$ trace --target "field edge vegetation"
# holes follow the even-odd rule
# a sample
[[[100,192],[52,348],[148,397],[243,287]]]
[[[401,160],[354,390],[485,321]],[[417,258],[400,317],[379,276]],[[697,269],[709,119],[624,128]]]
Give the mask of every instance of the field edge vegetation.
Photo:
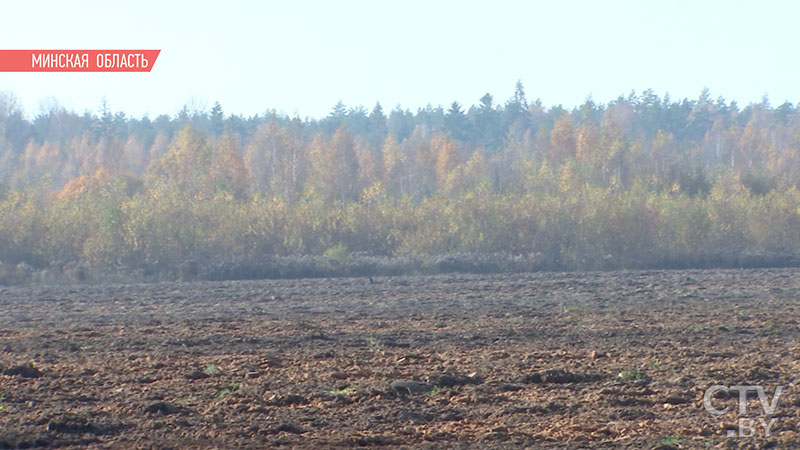
[[[102,107],[100,115],[80,115],[55,107],[28,122],[7,92],[0,99],[0,284],[75,280],[79,281],[254,278],[415,273],[715,267],[794,266],[800,259],[800,111],[789,103],[773,108],[766,99],[743,109],[703,92],[698,100],[671,101],[647,91],[600,105],[590,100],[571,111],[527,101],[520,84],[512,100],[497,106],[489,94],[466,112],[456,102],[447,109],[430,107],[413,113],[397,108],[386,116],[379,104],[370,112],[337,104],[330,116],[320,120],[302,120],[271,113],[256,117],[225,116],[219,104],[208,112],[184,110],[174,117],[131,119]]]

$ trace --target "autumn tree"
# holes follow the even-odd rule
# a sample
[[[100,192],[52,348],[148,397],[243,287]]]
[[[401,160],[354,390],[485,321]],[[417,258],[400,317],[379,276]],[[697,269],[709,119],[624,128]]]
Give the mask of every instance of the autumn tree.
[[[266,192],[273,194],[280,193],[282,189],[282,175],[284,168],[283,156],[286,152],[287,142],[284,128],[280,126],[275,119],[265,124],[261,125],[247,147],[244,158],[250,184],[255,191]]]
[[[657,179],[662,179],[667,173],[669,168],[675,164],[675,141],[674,137],[671,133],[667,133],[662,130],[658,130],[657,134],[652,141],[650,156],[654,174]]]
[[[412,162],[409,177],[410,184],[412,192],[418,197],[425,197],[430,195],[435,192],[436,184],[436,160],[437,156],[431,146],[431,142],[423,136],[425,132],[421,126],[418,126],[406,141],[403,146],[405,152],[409,157],[410,162]]]
[[[312,160],[313,179],[319,186],[322,193],[330,199],[335,199],[343,202],[357,197],[359,192],[358,179],[358,173],[359,167],[354,142],[344,126],[340,126],[328,142],[322,142],[321,137],[315,138]]]
[[[207,139],[200,133],[191,127],[187,127],[179,132],[169,150],[160,158],[153,169],[155,173],[163,176],[181,192],[188,197],[203,197],[213,195],[215,191],[216,185],[210,171],[214,163],[214,152]]]
[[[216,191],[227,193],[238,199],[245,199],[249,193],[249,186],[247,176],[247,171],[241,153],[239,141],[238,137],[227,131],[217,140],[215,149],[209,170],[209,175],[215,183]]]
[[[354,141],[356,155],[358,166],[358,186],[365,187],[371,186],[378,182],[382,181],[384,173],[384,167],[383,154],[368,141],[360,138]]]
[[[139,177],[143,175],[146,169],[149,159],[149,155],[141,141],[135,136],[129,136],[128,140],[125,143],[122,152],[122,157],[119,163],[119,170],[123,173],[127,172]]]
[[[455,143],[446,136],[440,134],[431,139],[431,150],[435,155],[435,171],[438,185],[440,189],[444,186],[450,173],[459,163]]]
[[[574,158],[576,151],[575,134],[572,120],[568,114],[564,114],[556,121],[550,136],[551,142],[551,148],[548,157],[552,163],[557,165],[562,163],[568,159]]]
[[[384,165],[384,179],[389,191],[401,196],[405,194],[407,190],[408,159],[406,155],[403,151],[393,133],[389,132],[383,144],[381,152]]]

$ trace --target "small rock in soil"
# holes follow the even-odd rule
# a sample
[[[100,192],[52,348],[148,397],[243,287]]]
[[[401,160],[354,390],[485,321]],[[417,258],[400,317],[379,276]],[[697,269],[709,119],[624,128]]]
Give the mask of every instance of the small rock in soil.
[[[47,430],[53,432],[75,434],[81,434],[85,433],[96,434],[103,434],[103,429],[99,426],[82,417],[73,417],[64,417],[58,420],[50,421],[47,425]]]
[[[400,420],[404,420],[413,422],[418,423],[426,423],[431,420],[429,416],[424,414],[419,413],[414,411],[406,410],[402,410],[400,413]]]
[[[149,405],[144,410],[144,412],[150,414],[159,413],[162,415],[168,415],[176,413],[181,411],[181,408],[178,406],[164,401],[160,401]]]
[[[409,395],[417,393],[422,393],[429,392],[434,386],[431,384],[413,380],[397,380],[390,383],[389,390],[401,395]]]
[[[467,376],[459,374],[449,374],[445,373],[443,374],[434,374],[429,377],[430,382],[443,387],[453,387],[468,384],[480,384],[482,380],[477,376]]]
[[[185,375],[185,378],[191,380],[196,380],[208,378],[210,377],[210,375],[200,370],[197,370],[190,372]]]
[[[673,405],[678,405],[691,403],[693,401],[690,399],[682,396],[676,395],[672,395],[664,399],[663,403],[665,403]]]
[[[574,373],[561,369],[549,369],[542,371],[527,375],[522,378],[522,383],[555,383],[557,384],[596,381],[601,377],[597,375]]]
[[[399,443],[398,442],[388,437],[379,435],[373,436],[366,436],[355,438],[351,440],[351,444],[358,446],[384,446],[391,445]]]
[[[276,395],[270,398],[267,402],[268,405],[273,406],[284,406],[299,405],[308,403],[308,400],[304,397],[299,395],[293,394],[285,396],[278,396]]]
[[[17,437],[19,436],[10,436],[0,437],[0,449],[12,449],[35,448],[49,448],[53,446],[53,442],[50,438],[44,437],[23,436]]]
[[[523,389],[523,387],[518,385],[514,384],[503,383],[498,386],[497,389],[500,392],[514,392],[519,391]]]
[[[12,376],[18,376],[22,378],[39,378],[44,374],[39,369],[35,367],[31,364],[14,366],[13,366],[1,372],[5,375]]]
[[[449,412],[443,415],[440,419],[441,421],[446,422],[455,422],[463,420],[464,418],[463,414],[459,413],[460,412],[452,411],[454,412]]]
[[[293,423],[284,423],[275,428],[275,433],[284,432],[295,434],[301,434],[305,432],[302,428]]]

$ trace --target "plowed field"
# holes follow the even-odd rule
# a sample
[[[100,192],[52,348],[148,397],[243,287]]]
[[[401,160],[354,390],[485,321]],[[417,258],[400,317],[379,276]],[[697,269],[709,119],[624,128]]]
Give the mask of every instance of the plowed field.
[[[221,448],[397,446],[436,448],[741,448],[800,448],[800,307],[800,269],[772,270],[664,271],[565,274],[451,275],[368,279],[360,278],[0,288],[0,448],[72,447],[77,448]]]

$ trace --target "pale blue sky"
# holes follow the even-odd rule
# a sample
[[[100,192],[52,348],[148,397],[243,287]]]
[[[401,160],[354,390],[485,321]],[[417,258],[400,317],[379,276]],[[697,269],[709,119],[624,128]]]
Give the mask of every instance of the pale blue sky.
[[[602,104],[630,91],[652,88],[661,96],[668,91],[673,98],[696,98],[703,87],[710,87],[712,95],[748,104],[768,93],[773,104],[800,101],[800,67],[798,27],[800,2],[794,1],[467,1],[232,1],[11,1],[1,6],[0,48],[159,48],[163,51],[151,73],[0,73],[0,89],[17,93],[29,114],[36,115],[42,101],[52,96],[69,109],[96,111],[104,95],[113,111],[121,110],[132,116],[174,114],[186,103],[209,108],[218,99],[227,113],[256,114],[271,108],[292,115],[319,117],[326,115],[340,98],[348,106],[362,105],[369,109],[379,100],[387,111],[399,104],[413,110],[428,103],[445,106],[455,100],[470,106],[488,91],[501,103],[512,96],[515,82],[522,79],[529,99],[541,98],[545,105],[576,106],[589,95]]]

